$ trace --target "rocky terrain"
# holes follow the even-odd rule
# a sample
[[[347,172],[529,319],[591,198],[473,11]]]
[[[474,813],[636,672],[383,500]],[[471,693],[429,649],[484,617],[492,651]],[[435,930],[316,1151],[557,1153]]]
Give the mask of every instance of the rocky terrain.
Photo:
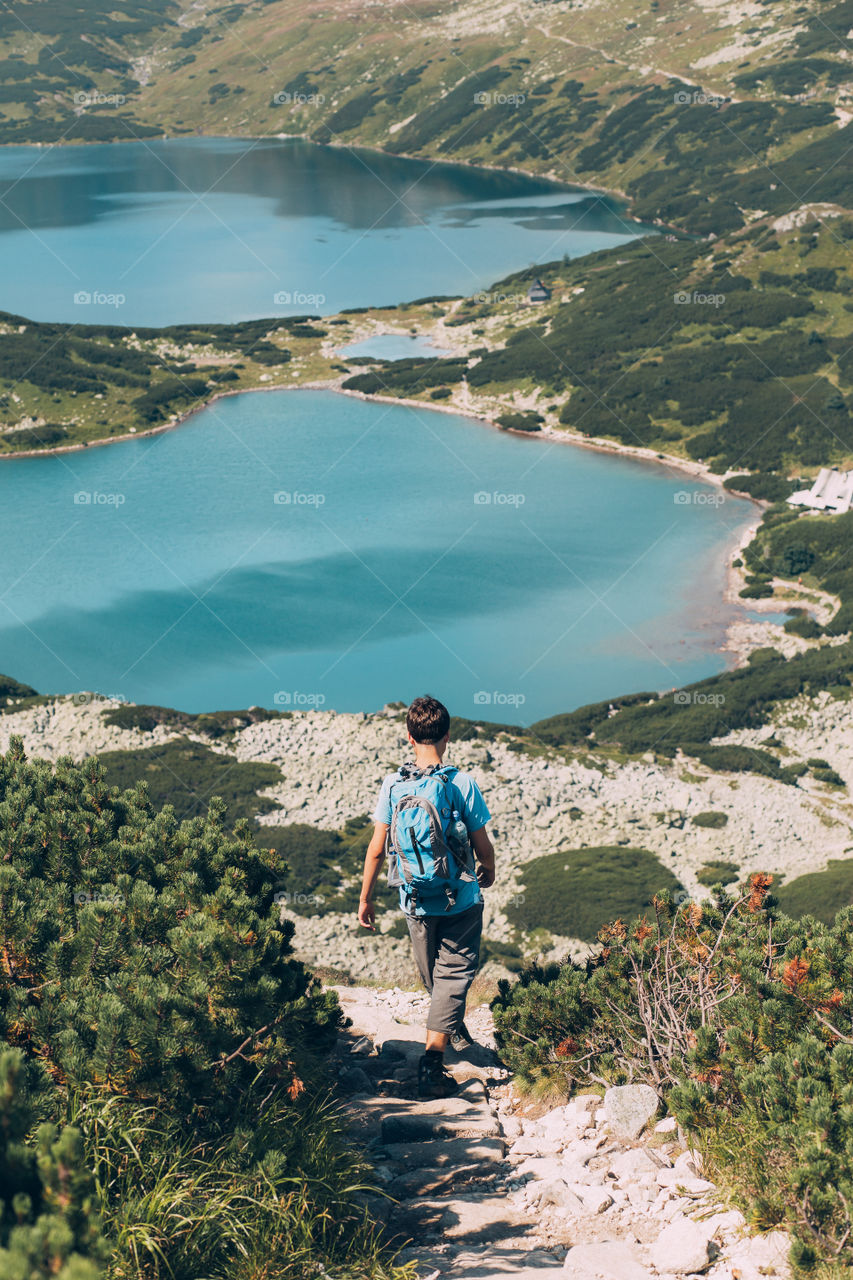
[[[853,728],[848,704],[823,693],[780,704],[773,727],[732,733],[727,740],[756,746],[773,731],[783,759],[823,758],[846,782],[842,789],[803,775],[796,787],[754,774],[713,772],[691,757],[667,762],[650,755],[621,761],[588,750],[572,755],[500,734],[450,744],[448,760],[473,774],[488,800],[498,858],[498,880],[487,896],[484,935],[500,943],[516,937],[505,911],[523,895],[525,864],[543,855],[586,846],[620,845],[650,850],[675,874],[689,895],[704,896],[696,871],[711,859],[735,862],[743,874],[768,869],[790,878],[821,869],[853,847]],[[370,814],[380,782],[407,755],[402,711],[390,707],[373,714],[309,710],[251,724],[207,745],[243,761],[265,761],[278,765],[284,780],[264,792],[281,807],[259,821],[274,824],[302,823],[337,830],[351,817]],[[0,715],[0,748],[5,749],[12,734],[21,734],[29,754],[55,759],[66,754],[77,760],[108,751],[149,748],[179,735],[177,730],[161,724],[150,732],[109,726],[103,716],[117,704],[76,695]],[[359,931],[350,915],[295,916],[297,949],[306,960],[376,980],[411,981],[408,940],[383,936],[399,919],[388,911],[379,917],[379,936]],[[553,937],[533,947],[552,958],[585,952],[585,945],[568,937]],[[695,824],[697,813],[725,813],[726,825],[716,828]],[[299,893],[299,865],[292,865],[289,889]]]
[[[412,1261],[423,1280],[490,1280],[564,1273],[578,1280],[637,1280],[703,1274],[711,1280],[749,1280],[789,1274],[785,1231],[749,1236],[744,1218],[702,1174],[701,1158],[690,1150],[673,1117],[659,1118],[658,1095],[646,1085],[629,1085],[577,1096],[553,1109],[521,1100],[494,1055],[491,1016],[487,1008],[474,1009],[466,1021],[478,1044],[464,1056],[447,1051],[447,1066],[463,1086],[456,1097],[438,1102],[416,1101],[416,1067],[422,1048],[426,998],[401,991],[343,987],[337,992],[352,1023],[338,1043],[338,1080],[348,1095],[351,1124],[374,1158],[384,1193],[370,1198],[403,1248],[401,1261]]]

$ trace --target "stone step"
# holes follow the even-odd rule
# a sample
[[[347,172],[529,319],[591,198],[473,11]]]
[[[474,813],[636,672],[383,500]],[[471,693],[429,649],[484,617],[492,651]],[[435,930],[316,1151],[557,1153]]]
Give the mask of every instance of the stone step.
[[[414,1169],[439,1169],[467,1164],[499,1164],[504,1160],[506,1145],[501,1138],[486,1138],[482,1140],[459,1138],[450,1138],[442,1140],[419,1142],[411,1145],[392,1143],[383,1148],[389,1159],[403,1171]]]
[[[389,1219],[395,1229],[420,1241],[430,1236],[439,1236],[444,1243],[474,1237],[481,1244],[497,1241],[526,1232],[530,1228],[526,1216],[511,1204],[505,1196],[472,1192],[463,1195],[438,1199],[421,1198],[398,1206]]]
[[[471,1108],[465,1112],[446,1114],[414,1110],[385,1116],[381,1121],[381,1136],[383,1144],[424,1142],[445,1137],[482,1139],[500,1136],[500,1123],[484,1109]]]
[[[441,1192],[451,1187],[456,1189],[491,1172],[488,1165],[478,1163],[466,1165],[457,1164],[443,1168],[414,1168],[402,1173],[390,1181],[385,1188],[390,1195],[399,1201],[418,1199]]]

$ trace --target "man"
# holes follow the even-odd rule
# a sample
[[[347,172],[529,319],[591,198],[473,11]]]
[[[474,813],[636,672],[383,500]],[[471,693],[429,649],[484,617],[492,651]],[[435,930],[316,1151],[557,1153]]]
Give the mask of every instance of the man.
[[[426,1026],[425,1052],[418,1068],[418,1091],[421,1097],[440,1098],[456,1093],[458,1086],[444,1065],[443,1056],[448,1043],[460,1050],[472,1043],[463,1021],[467,994],[478,965],[483,911],[482,889],[494,884],[496,854],[485,827],[491,816],[478,786],[469,775],[442,764],[449,740],[450,718],[445,706],[430,696],[418,697],[407,710],[407,738],[415,759],[384,779],[373,816],[375,829],[366,853],[358,921],[366,928],[375,929],[374,889],[389,847],[389,833],[394,834],[396,847],[391,853],[391,869],[399,872],[396,878],[419,973],[432,999]],[[461,860],[448,859],[448,877],[437,876],[432,858],[436,845],[443,847],[444,836],[420,844],[415,836],[412,859],[403,854],[414,827],[394,823],[395,814],[414,812],[405,806],[423,781],[432,779],[431,794],[439,798],[432,811],[446,832],[449,845],[459,831],[471,866],[466,872]],[[471,851],[479,864],[475,872]]]

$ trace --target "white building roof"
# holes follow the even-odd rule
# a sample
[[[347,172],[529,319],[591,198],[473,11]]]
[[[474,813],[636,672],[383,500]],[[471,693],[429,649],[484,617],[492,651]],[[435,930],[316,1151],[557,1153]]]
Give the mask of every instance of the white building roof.
[[[813,509],[842,513],[850,510],[853,505],[853,471],[841,472],[834,468],[821,468],[810,489],[796,492],[787,499],[788,503]]]

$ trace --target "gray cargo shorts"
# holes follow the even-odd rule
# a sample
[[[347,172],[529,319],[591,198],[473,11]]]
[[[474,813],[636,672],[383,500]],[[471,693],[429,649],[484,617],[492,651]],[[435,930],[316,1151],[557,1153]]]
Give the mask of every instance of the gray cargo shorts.
[[[452,915],[416,917],[406,914],[406,920],[413,947],[415,960],[423,983],[432,998],[426,1025],[428,1030],[452,1035],[463,1021],[467,993],[478,967],[483,913],[483,904],[479,903],[465,911]]]

